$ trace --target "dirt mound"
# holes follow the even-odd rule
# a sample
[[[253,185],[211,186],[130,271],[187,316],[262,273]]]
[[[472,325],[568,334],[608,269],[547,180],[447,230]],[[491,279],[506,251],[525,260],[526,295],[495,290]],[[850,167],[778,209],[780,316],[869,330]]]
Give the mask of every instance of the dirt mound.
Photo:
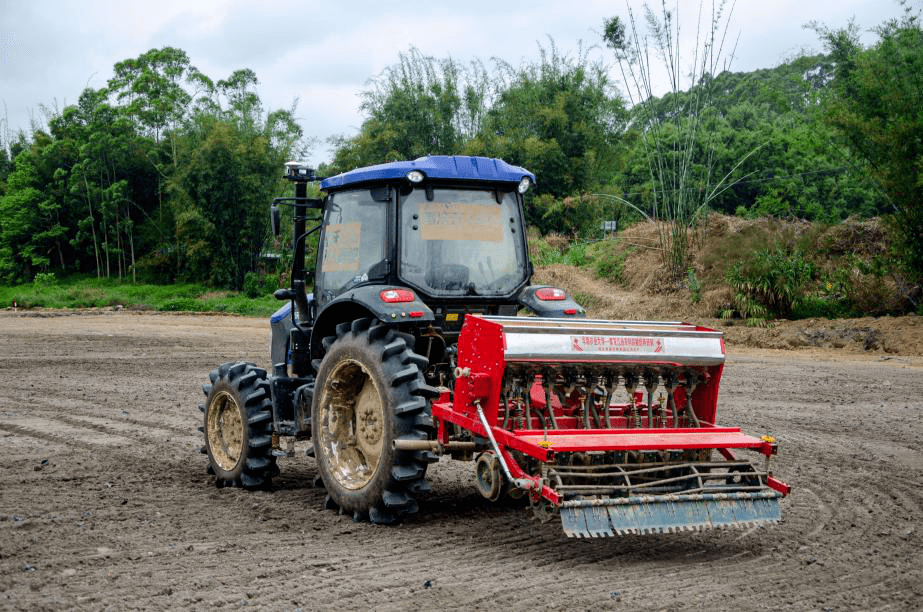
[[[625,320],[684,320],[725,331],[729,343],[747,347],[785,349],[826,348],[855,352],[908,355],[923,355],[923,318],[916,316],[887,316],[850,319],[809,319],[773,322],[770,327],[747,327],[744,321],[717,319],[720,312],[733,309],[734,295],[724,278],[731,261],[738,261],[743,254],[769,249],[824,251],[815,264],[820,278],[829,278],[830,292],[845,292],[856,307],[865,312],[892,312],[901,310],[900,278],[878,275],[868,270],[888,252],[888,238],[880,219],[852,220],[826,227],[805,221],[764,218],[750,220],[714,213],[708,216],[701,230],[690,235],[693,254],[692,274],[680,279],[669,279],[664,270],[661,256],[665,239],[663,226],[653,222],[636,223],[619,232],[618,239],[593,244],[594,255],[621,262],[613,276],[619,283],[602,280],[590,269],[561,264],[536,268],[535,281],[564,287],[583,305],[591,318]],[[546,243],[564,253],[570,242],[559,236],[545,237]],[[699,299],[693,301],[694,289]]]
[[[747,327],[741,322],[712,320],[713,327],[723,330],[728,344],[758,348],[791,349],[820,348],[835,349],[855,353],[866,353],[894,355],[923,356],[923,317],[910,315],[900,317],[871,317],[848,319],[807,319],[795,321],[778,321],[770,328]]]
[[[602,319],[633,320],[691,319],[705,316],[703,307],[693,304],[687,297],[663,292],[657,294],[647,294],[637,291],[629,291],[614,283],[597,278],[594,274],[586,270],[563,264],[556,264],[536,269],[533,282],[560,286],[566,289],[587,309],[589,317]]]

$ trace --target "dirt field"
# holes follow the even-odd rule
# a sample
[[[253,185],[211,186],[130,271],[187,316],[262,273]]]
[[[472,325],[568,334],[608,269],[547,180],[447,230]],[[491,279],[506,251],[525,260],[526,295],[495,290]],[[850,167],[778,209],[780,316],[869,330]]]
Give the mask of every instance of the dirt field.
[[[567,540],[557,523],[540,524],[524,509],[487,507],[472,487],[469,465],[443,461],[431,467],[432,493],[421,499],[421,515],[393,528],[360,523],[322,508],[323,490],[311,486],[317,466],[303,455],[279,461],[282,472],[271,493],[215,488],[200,452],[200,388],[209,370],[222,361],[245,359],[267,366],[269,326],[257,319],[116,312],[76,315],[0,312],[0,609],[299,609],[629,610],[920,609],[923,583],[923,357],[850,342],[838,349],[762,350],[741,348],[731,333],[719,407],[720,422],[781,439],[782,447],[774,472],[795,489],[783,502],[783,522],[766,528],[584,540]],[[919,333],[919,318],[910,318],[908,328]]]

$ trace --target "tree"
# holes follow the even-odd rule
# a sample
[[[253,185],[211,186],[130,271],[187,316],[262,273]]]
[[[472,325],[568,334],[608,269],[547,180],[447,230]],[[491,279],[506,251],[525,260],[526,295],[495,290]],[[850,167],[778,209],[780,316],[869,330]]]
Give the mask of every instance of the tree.
[[[137,124],[143,133],[158,141],[169,126],[174,126],[184,117],[193,96],[184,85],[208,92],[213,88],[212,81],[191,65],[187,54],[183,50],[171,47],[164,47],[160,49],[152,49],[136,58],[122,61],[114,65],[114,77],[108,82],[107,90]]]
[[[49,127],[55,146],[69,152],[70,158],[57,168],[53,181],[58,187],[57,200],[71,220],[67,241],[71,248],[69,259],[74,262],[77,270],[94,271],[99,275],[122,277],[133,273],[137,253],[134,226],[145,219],[157,203],[155,170],[148,161],[154,147],[153,142],[138,135],[135,125],[120,108],[109,104],[107,91],[87,88],[75,104],[67,107],[49,120]]]
[[[409,52],[400,54],[398,63],[385,69],[362,94],[362,110],[369,114],[358,135],[352,138],[337,137],[332,140],[336,150],[332,168],[341,172],[359,166],[401,159],[410,159],[431,154],[452,154],[460,152],[465,142],[478,132],[488,102],[489,84],[485,68],[477,61],[466,67],[451,59],[438,60],[423,54],[412,46]]]
[[[75,104],[49,115],[48,131],[35,131],[31,141],[13,142],[9,149],[16,153],[7,178],[4,192],[0,198],[0,275],[9,280],[29,280],[36,271],[93,272],[100,276],[123,277],[140,269],[155,273],[163,280],[203,280],[229,287],[240,287],[245,274],[256,269],[268,229],[266,205],[278,192],[282,165],[305,144],[292,110],[275,110],[265,114],[256,91],[257,75],[245,68],[234,72],[226,79],[213,82],[192,67],[184,51],[167,47],[118,64],[106,90],[85,89]]]
[[[337,137],[331,141],[335,148],[335,160],[325,171],[336,172],[397,159],[411,159],[428,154],[461,154],[494,156],[528,168],[540,176],[536,193],[550,197],[528,199],[527,220],[546,231],[555,225],[563,210],[554,199],[583,192],[608,180],[615,169],[619,140],[625,117],[624,106],[612,87],[605,66],[590,59],[589,52],[581,49],[575,59],[559,54],[552,41],[550,49],[539,47],[541,61],[518,68],[497,59],[495,72],[489,73],[481,62],[476,60],[466,67],[450,59],[436,60],[413,48],[375,79],[363,95],[363,110],[369,115],[354,138]]]
[[[838,221],[850,215],[872,216],[881,212],[875,207],[880,203],[862,173],[855,170],[855,161],[849,153],[835,143],[835,130],[822,120],[825,97],[833,77],[833,65],[828,56],[800,56],[775,68],[743,73],[724,72],[714,79],[718,91],[712,102],[718,114],[714,126],[716,130],[716,168],[718,176],[723,176],[742,159],[726,190],[721,191],[709,204],[711,208],[731,214],[738,212],[750,216],[768,215],[826,221]],[[748,156],[755,149],[757,154]]]
[[[13,167],[11,157],[5,144],[0,140],[0,187],[4,184]]]
[[[187,121],[178,139],[177,169],[169,181],[170,209],[168,217],[172,219],[175,244],[171,262],[176,278],[240,289],[247,272],[256,270],[269,234],[267,204],[278,193],[282,166],[298,146],[302,133],[291,112],[279,110],[263,115],[261,103],[253,88],[257,81],[252,71],[243,70],[234,72],[227,80],[218,81],[213,104],[199,107]]]
[[[588,51],[581,48],[575,58],[559,54],[552,40],[547,50],[539,45],[540,61],[517,68],[501,62],[497,99],[488,112],[478,137],[466,146],[466,151],[496,156],[528,168],[540,176],[536,193],[547,193],[559,198],[584,191],[606,179],[612,170],[614,153],[625,119],[624,107],[610,83],[605,66],[591,60]]]
[[[864,161],[892,210],[888,220],[898,243],[899,263],[915,284],[923,281],[923,194],[923,54],[923,32],[918,15],[913,15],[908,7],[904,18],[889,21],[878,29],[879,41],[872,48],[864,49],[858,43],[854,27],[836,31],[819,29],[836,64],[833,98],[826,112],[826,120],[839,131],[850,148]]]
[[[30,275],[35,267],[47,266],[50,261],[47,251],[35,238],[35,234],[40,231],[43,213],[54,213],[47,195],[43,190],[43,178],[40,166],[43,149],[49,143],[46,136],[40,144],[36,144],[29,150],[21,152],[16,158],[14,169],[7,178],[7,193],[0,198],[0,269],[7,280],[17,280]]]

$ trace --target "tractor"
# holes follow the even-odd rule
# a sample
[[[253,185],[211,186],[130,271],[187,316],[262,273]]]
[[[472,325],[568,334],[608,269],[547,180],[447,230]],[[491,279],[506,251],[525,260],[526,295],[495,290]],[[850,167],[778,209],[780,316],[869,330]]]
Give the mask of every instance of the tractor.
[[[768,466],[779,445],[771,437],[753,438],[736,428],[716,425],[717,392],[726,353],[722,333],[682,322],[608,321],[586,319],[585,310],[562,288],[531,284],[533,269],[529,256],[522,198],[536,182],[533,173],[495,158],[431,156],[361,168],[323,179],[298,162],[285,165],[295,196],[274,199],[270,210],[273,233],[281,234],[281,209],[292,209],[291,285],[273,294],[284,303],[271,317],[270,371],[245,362],[225,363],[212,372],[204,390],[204,451],[218,487],[270,488],[279,458],[293,455],[294,440],[309,440],[328,506],[359,520],[390,524],[418,511],[417,497],[429,491],[426,470],[442,456],[473,462],[473,484],[487,500],[515,499],[528,504],[542,521],[558,515],[568,537],[589,537],[778,522],[780,500],[790,488],[773,476]],[[764,465],[734,455],[739,449],[764,456]],[[308,185],[318,181],[323,198],[308,198]],[[308,237],[317,234],[317,253],[307,253]],[[317,255],[312,274],[305,258]]]

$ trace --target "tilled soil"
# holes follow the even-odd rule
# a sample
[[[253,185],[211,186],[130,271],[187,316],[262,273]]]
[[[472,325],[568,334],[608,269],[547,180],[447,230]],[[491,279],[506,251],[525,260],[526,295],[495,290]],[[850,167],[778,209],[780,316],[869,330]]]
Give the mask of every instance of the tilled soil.
[[[923,358],[820,349],[793,351],[740,349],[729,340],[718,420],[757,435],[770,433],[782,442],[774,473],[795,488],[782,503],[783,520],[778,525],[748,529],[580,540],[567,539],[556,522],[540,523],[526,509],[490,506],[473,490],[471,465],[445,460],[429,468],[433,491],[420,499],[421,514],[392,528],[357,522],[323,508],[324,490],[312,486],[317,465],[302,453],[279,462],[282,472],[270,493],[216,488],[200,452],[201,388],[209,370],[223,361],[250,360],[266,367],[269,340],[266,322],[258,319],[117,312],[55,316],[8,312],[0,314],[0,603],[2,609],[314,609],[494,609],[741,610],[776,609],[834,610],[919,608],[923,590],[923,474]]]

